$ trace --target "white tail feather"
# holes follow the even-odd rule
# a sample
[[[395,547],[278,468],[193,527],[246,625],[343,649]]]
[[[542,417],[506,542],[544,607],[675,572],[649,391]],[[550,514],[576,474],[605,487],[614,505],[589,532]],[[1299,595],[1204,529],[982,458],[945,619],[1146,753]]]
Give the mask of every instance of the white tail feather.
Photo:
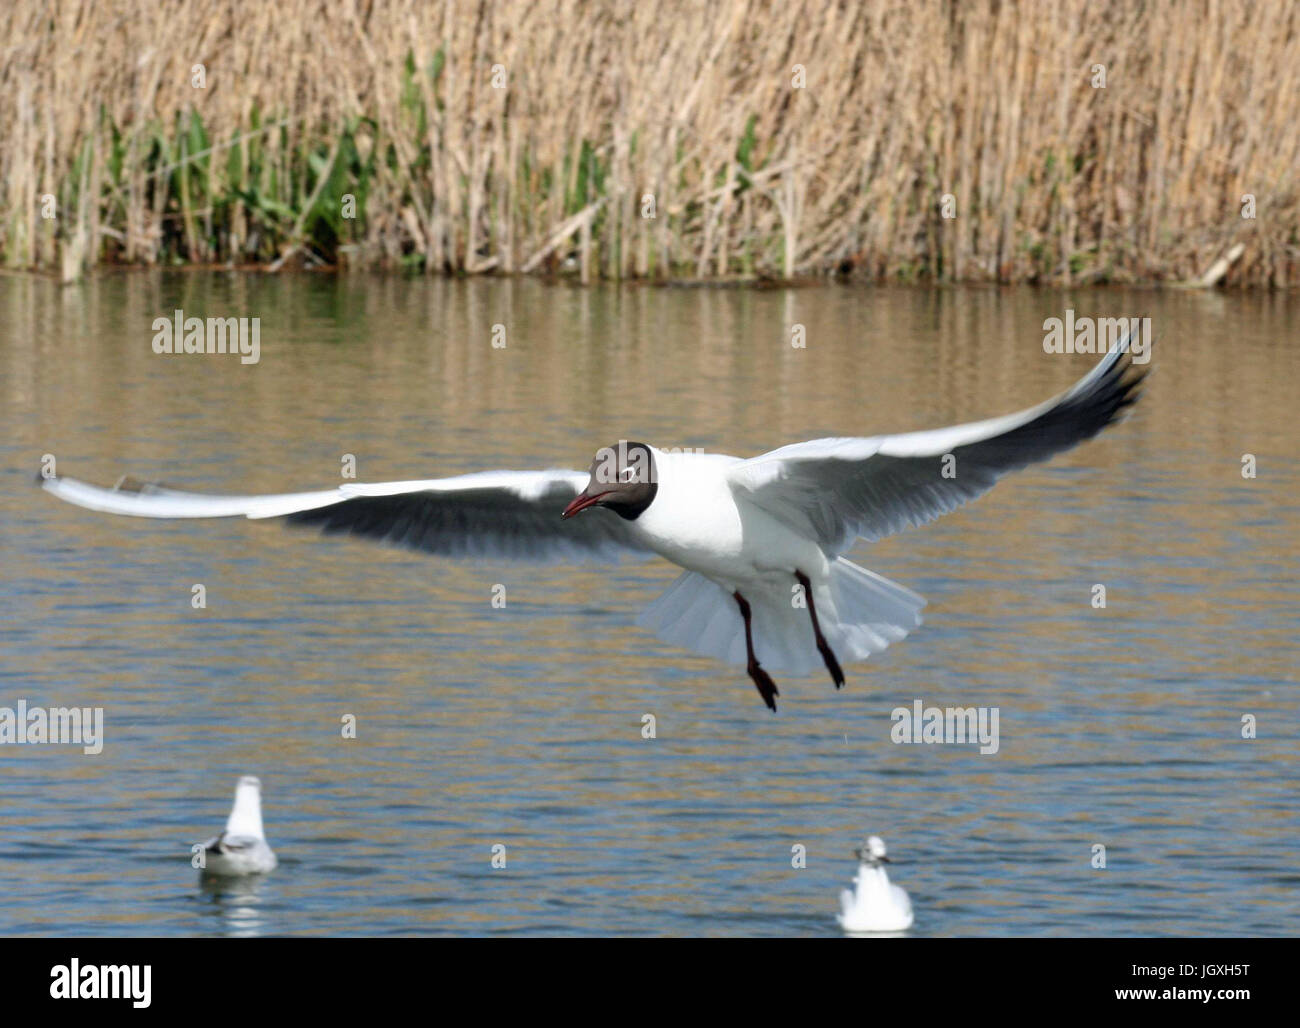
[[[920,624],[925,600],[912,591],[841,557],[832,563],[828,589],[813,594],[820,624],[828,643],[842,663],[861,660],[900,640]],[[665,641],[698,654],[743,667],[747,659],[743,622],[735,599],[728,590],[700,574],[688,571],[679,576],[662,596],[641,613],[637,623]],[[745,595],[753,610],[753,634],[756,657],[765,668],[800,673],[824,668],[815,644],[809,610],[791,603],[792,592]]]

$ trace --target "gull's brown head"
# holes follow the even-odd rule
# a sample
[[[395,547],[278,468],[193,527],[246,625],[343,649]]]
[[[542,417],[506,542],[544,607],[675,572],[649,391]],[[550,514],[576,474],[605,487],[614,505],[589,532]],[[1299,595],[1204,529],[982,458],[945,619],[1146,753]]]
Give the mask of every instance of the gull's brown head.
[[[586,487],[563,511],[562,518],[567,519],[591,507],[606,507],[627,520],[635,520],[652,502],[658,490],[657,468],[652,449],[647,444],[630,441],[620,441],[615,445],[598,450],[591,464],[589,480]]]

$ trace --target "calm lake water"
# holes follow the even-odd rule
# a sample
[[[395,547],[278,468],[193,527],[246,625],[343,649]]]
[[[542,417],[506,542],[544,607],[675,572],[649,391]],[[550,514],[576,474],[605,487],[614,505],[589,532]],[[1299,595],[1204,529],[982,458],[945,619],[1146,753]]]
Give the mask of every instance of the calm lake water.
[[[212,275],[110,275],[68,289],[25,277],[0,277],[0,705],[102,706],[107,740],[98,756],[67,746],[0,745],[0,934],[169,935],[521,933],[532,934],[829,935],[863,835],[882,834],[917,911],[913,935],[1294,934],[1300,926],[1300,726],[1295,634],[1300,607],[1300,463],[1296,462],[1300,303],[1285,295],[1134,291],[573,288],[536,282]],[[108,517],[61,504],[32,486],[43,453],[56,455],[60,472],[108,485],[124,473],[208,492],[280,491],[338,484],[343,454],[355,454],[360,480],[423,478],[491,468],[586,467],[595,449],[621,437],[747,455],[803,438],[933,427],[1013,411],[1068,387],[1096,357],[1044,355],[1042,322],[1072,309],[1080,316],[1151,316],[1158,339],[1151,380],[1133,418],[1067,456],[1008,478],[982,500],[927,527],[855,551],[853,558],[928,597],[925,626],[878,658],[852,666],[838,695],[825,675],[780,676],[782,709],[769,714],[743,672],[673,650],[632,622],[676,574],[663,562],[545,567],[460,563],[249,521],[154,522]],[[282,867],[255,885],[210,889],[199,884],[188,848],[223,826],[238,775],[262,777],[267,831]],[[193,316],[260,316],[262,360],[153,354],[151,321],[178,308]],[[925,705],[998,707],[1001,749],[891,743],[892,709]],[[207,609],[191,608],[193,584],[206,585]],[[356,716],[357,739],[340,738],[343,716]],[[806,349],[789,345],[793,324],[806,326]],[[1242,478],[1243,454],[1257,456],[1257,478]],[[657,739],[641,738],[645,713],[657,718]],[[807,868],[792,868],[792,846],[806,846]],[[1106,609],[1092,607],[1093,585],[1107,587]]]

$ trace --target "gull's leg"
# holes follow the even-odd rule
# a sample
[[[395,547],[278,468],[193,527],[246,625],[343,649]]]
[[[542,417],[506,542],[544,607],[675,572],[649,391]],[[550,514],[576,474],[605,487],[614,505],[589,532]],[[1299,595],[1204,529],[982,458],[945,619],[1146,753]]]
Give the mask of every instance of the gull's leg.
[[[751,607],[738,591],[733,594],[739,606],[744,623],[748,660],[747,671],[769,709],[776,711],[775,697],[779,694],[777,688],[769,674],[761,667],[754,654],[751,623]]]
[[[823,636],[816,613],[810,580],[805,574],[796,569],[795,575],[804,592],[814,630],[816,646],[837,689],[846,682],[842,670],[836,657]]]

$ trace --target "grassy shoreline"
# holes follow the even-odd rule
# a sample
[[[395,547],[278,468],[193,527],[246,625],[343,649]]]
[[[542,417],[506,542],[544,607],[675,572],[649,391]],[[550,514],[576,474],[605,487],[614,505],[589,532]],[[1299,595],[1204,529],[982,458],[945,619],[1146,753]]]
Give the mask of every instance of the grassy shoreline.
[[[771,281],[838,276],[894,281],[1193,284],[1235,252],[1215,282],[1284,288],[1300,280],[1300,7],[1064,0],[1055,4],[916,2],[686,5],[456,0],[437,6],[382,0],[323,5],[312,0],[196,0],[186,3],[15,0],[4,13],[0,73],[0,263],[74,279],[95,264],[360,267],[457,274],[503,273],[665,281]]]

